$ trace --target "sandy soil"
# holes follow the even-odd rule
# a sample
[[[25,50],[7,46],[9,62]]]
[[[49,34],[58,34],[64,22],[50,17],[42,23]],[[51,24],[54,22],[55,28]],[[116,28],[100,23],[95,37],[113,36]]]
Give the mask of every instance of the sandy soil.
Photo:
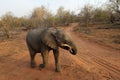
[[[79,36],[75,34],[72,30],[72,28],[77,24],[72,24],[71,27],[65,28],[66,31],[69,32],[76,44],[77,45],[78,53],[76,56],[72,55],[68,52],[62,49],[60,49],[60,59],[62,71],[59,73],[55,72],[54,60],[53,56],[52,51],[50,52],[49,59],[49,65],[44,69],[40,71],[38,68],[39,67],[33,68],[35,69],[30,68],[30,59],[29,54],[25,41],[26,32],[22,32],[16,39],[6,40],[2,42],[0,42],[0,80],[120,80],[120,51],[99,44],[93,41],[90,41],[83,37],[79,35]],[[41,55],[39,54],[38,53],[36,57],[37,67],[41,62],[42,64]]]

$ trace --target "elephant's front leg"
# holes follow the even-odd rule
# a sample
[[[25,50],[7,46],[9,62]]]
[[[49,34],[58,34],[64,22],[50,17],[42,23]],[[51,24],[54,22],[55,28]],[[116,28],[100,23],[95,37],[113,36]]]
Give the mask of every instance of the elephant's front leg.
[[[34,59],[36,54],[31,48],[30,52],[31,62],[31,66],[33,69],[36,65],[36,63]]]
[[[55,68],[56,72],[60,72],[60,68],[59,57],[59,50],[57,49],[55,50],[53,50],[55,62],[55,64],[56,70]]]
[[[44,68],[47,66],[48,62],[49,51],[48,50],[44,50],[46,51],[41,52],[42,56],[43,64],[40,64],[39,67],[40,71],[43,67]]]

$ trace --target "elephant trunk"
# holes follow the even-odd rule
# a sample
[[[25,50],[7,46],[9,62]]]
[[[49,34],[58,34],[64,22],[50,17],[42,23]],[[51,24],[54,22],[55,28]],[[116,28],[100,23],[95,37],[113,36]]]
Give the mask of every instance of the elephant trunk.
[[[75,45],[73,44],[70,50],[69,50],[71,54],[76,55],[77,54],[77,50]]]

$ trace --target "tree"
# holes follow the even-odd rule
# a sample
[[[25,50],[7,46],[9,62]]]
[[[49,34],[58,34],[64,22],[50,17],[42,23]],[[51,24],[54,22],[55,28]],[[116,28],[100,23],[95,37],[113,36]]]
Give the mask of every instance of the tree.
[[[117,21],[120,21],[120,0],[109,0],[109,4],[108,2],[107,7],[111,12],[110,22],[111,21],[113,23]]]
[[[63,7],[59,7],[59,10],[58,8],[57,13],[55,17],[56,20],[56,24],[64,24],[65,23],[64,16],[65,12],[64,14],[64,8]]]
[[[31,17],[31,21],[34,27],[43,26],[47,26],[53,21],[48,20],[52,18],[52,15],[48,9],[43,6],[39,7],[34,9],[32,14]]]
[[[85,5],[84,7],[79,14],[82,15],[80,16],[84,18],[83,19],[86,25],[87,28],[88,26],[88,25],[90,22],[93,16],[93,7],[89,5]]]
[[[12,27],[13,19],[14,18],[12,13],[11,12],[7,12],[3,17],[2,15],[1,21],[1,25],[3,30],[2,30],[4,34],[7,38],[10,38],[10,33],[9,32]]]
[[[94,15],[93,19],[95,23],[96,22],[108,22],[108,21],[110,17],[110,11],[106,9],[98,8],[96,8],[93,13]]]
[[[72,22],[73,22],[74,19],[75,21],[76,16],[75,18],[74,12],[70,12],[69,10],[65,10],[64,7],[59,7],[57,11],[57,12],[56,16],[55,14],[56,24],[61,25],[67,25]]]
[[[120,0],[109,0],[110,2],[111,9],[116,12],[120,13]]]

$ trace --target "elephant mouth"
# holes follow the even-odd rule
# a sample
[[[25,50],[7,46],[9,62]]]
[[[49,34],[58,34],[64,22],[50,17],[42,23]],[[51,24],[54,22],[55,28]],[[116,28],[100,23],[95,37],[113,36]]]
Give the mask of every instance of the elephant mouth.
[[[76,53],[76,51],[70,46],[66,44],[64,44],[63,43],[62,48],[68,50],[71,54],[75,55]]]

